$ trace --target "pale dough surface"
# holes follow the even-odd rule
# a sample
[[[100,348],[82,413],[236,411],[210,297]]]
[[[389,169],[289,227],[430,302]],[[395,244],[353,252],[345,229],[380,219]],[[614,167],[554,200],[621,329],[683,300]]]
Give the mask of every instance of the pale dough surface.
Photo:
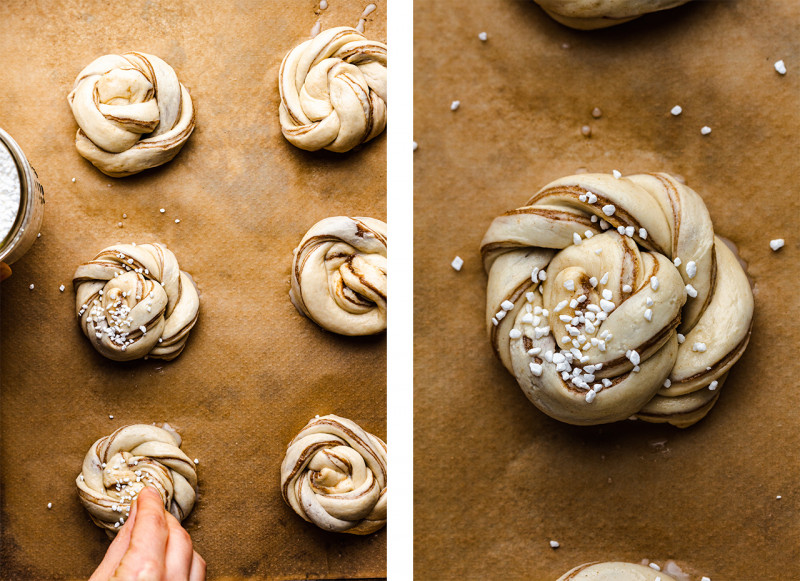
[[[386,126],[387,80],[387,52],[385,44],[369,40],[358,30],[347,27],[337,27],[325,30],[291,50],[282,61],[279,76],[281,103],[279,109],[282,131],[287,140],[299,148],[312,151],[324,149],[336,152],[346,152],[380,134]]]
[[[342,335],[369,335],[378,333],[386,329],[387,289],[387,228],[385,223],[374,218],[337,216],[321,220],[308,231],[294,251],[290,298],[297,309],[325,329]]]
[[[99,57],[80,72],[68,97],[68,101],[79,127],[76,137],[76,146],[80,154],[104,173],[113,177],[123,177],[164,164],[172,160],[185,144],[195,127],[195,115],[192,100],[187,90],[179,81],[174,69],[159,57],[139,52],[129,52],[122,55],[109,54]]]
[[[387,505],[387,447],[383,440],[367,432],[351,420],[333,415],[313,418],[290,443],[281,466],[281,488],[284,500],[305,520],[327,531],[364,535],[374,532],[386,525]]]
[[[181,522],[191,511],[196,501],[197,479],[195,463],[181,450],[181,437],[167,425],[160,427],[153,425],[135,424],[122,427],[111,434],[96,441],[85,456],[81,473],[76,480],[80,500],[93,522],[112,534],[116,533],[129,515],[131,504],[141,490],[147,485],[156,489],[162,497],[166,509]]]
[[[594,29],[603,28],[626,22],[647,13],[668,9],[687,3],[690,0],[535,0],[550,16],[564,25],[579,29]]]
[[[618,562],[607,562],[605,563],[590,563],[579,566],[571,570],[557,580],[558,581],[676,581],[673,577],[649,567],[637,564]]]
[[[666,173],[614,176],[607,174],[584,174],[565,177],[548,184],[524,205],[493,220],[480,247],[488,277],[486,322],[497,355],[533,403],[548,415],[568,423],[587,425],[619,421],[636,414],[640,419],[685,427],[702,419],[714,404],[729,370],[743,353],[749,340],[754,303],[748,278],[732,251],[715,235],[708,211],[699,194]]]
[[[162,243],[147,244],[118,244],[107,247],[91,260],[80,265],[73,276],[73,284],[76,294],[76,310],[83,332],[97,351],[112,360],[125,361],[146,357],[173,360],[183,351],[190,332],[197,320],[200,306],[197,288],[191,276],[180,269],[175,255]]]

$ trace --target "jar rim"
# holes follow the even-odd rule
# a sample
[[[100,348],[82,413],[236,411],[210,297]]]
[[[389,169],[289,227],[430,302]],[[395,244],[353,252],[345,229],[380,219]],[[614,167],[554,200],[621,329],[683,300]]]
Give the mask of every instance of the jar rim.
[[[18,174],[20,186],[20,199],[18,211],[13,224],[6,236],[0,242],[0,260],[2,260],[14,250],[15,246],[14,242],[22,238],[20,234],[29,208],[32,189],[31,184],[33,183],[30,166],[22,150],[15,140],[4,130],[0,127],[0,141],[7,149],[15,163]]]

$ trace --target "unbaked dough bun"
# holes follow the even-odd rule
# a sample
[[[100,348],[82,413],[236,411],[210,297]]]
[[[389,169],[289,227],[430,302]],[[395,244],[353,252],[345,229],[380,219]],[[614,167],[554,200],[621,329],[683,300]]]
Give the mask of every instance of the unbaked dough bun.
[[[325,149],[336,152],[346,152],[380,134],[385,129],[387,96],[386,83],[387,48],[385,44],[369,40],[357,29],[346,27],[337,27],[323,31],[290,51],[281,64],[279,79],[281,102],[279,110],[283,134],[294,146],[311,151]]]
[[[584,174],[566,177],[548,184],[523,206],[495,218],[485,235],[480,249],[488,276],[486,323],[493,347],[507,369],[514,375],[528,398],[542,411],[559,420],[584,426],[619,421],[635,415],[641,419],[687,427],[704,417],[716,401],[725,378],[748,344],[753,316],[753,297],[748,278],[733,252],[714,233],[709,213],[699,195],[668,174],[656,173],[615,177],[607,174]]]
[[[606,563],[590,563],[578,566],[563,575],[556,581],[676,581],[673,577],[643,565],[619,562],[608,562]]]
[[[308,231],[294,251],[290,296],[292,302],[299,311],[327,330],[344,335],[368,335],[382,332],[386,327],[387,291],[387,228],[385,223],[374,218],[337,216],[321,220]]]
[[[325,415],[311,420],[290,443],[281,466],[281,487],[283,498],[299,516],[324,530],[364,535],[374,532],[386,524],[387,508],[387,446],[381,439],[367,432],[351,420],[333,415]]]
[[[115,535],[129,514],[133,500],[145,486],[150,486],[159,492],[168,511],[181,521],[191,512],[196,500],[197,482],[196,465],[181,449],[181,437],[166,424],[163,428],[154,425],[136,424],[120,428],[111,434],[96,441],[85,456],[82,469],[76,481],[80,500],[95,524]]]
[[[688,2],[690,0],[535,0],[550,16],[560,23],[573,28],[586,30],[603,28],[630,21],[644,14],[676,7]]]
[[[179,81],[174,70],[160,58],[140,52],[129,52],[122,55],[109,54],[99,57],[80,72],[68,97],[68,101],[79,128],[75,139],[78,152],[104,173],[113,177],[123,177],[167,163],[175,157],[187,141],[195,126],[194,108],[188,91]]]
[[[76,294],[76,310],[83,332],[98,352],[112,360],[125,361],[146,357],[171,360],[181,354],[191,330],[197,321],[200,306],[198,291],[191,276],[180,269],[175,255],[164,244],[118,244],[107,247],[91,260],[78,266],[72,281]]]

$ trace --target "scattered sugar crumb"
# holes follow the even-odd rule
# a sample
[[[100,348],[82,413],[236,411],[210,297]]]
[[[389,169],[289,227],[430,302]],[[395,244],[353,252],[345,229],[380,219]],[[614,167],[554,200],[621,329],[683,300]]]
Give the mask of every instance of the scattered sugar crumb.
[[[592,128],[588,125],[583,125],[581,128],[581,134],[586,137],[590,137],[592,133]]]
[[[175,222],[176,224],[180,223],[181,220],[179,219],[175,219]]]
[[[76,182],[76,178],[74,176],[71,180],[73,184],[74,183]]]
[[[453,102],[452,100],[450,107],[451,111],[456,111],[460,106],[460,101],[458,100],[454,100]]]
[[[782,75],[785,75],[787,71],[785,64],[783,60],[778,60],[778,61],[774,63],[774,67],[777,72]]]
[[[61,284],[59,287],[60,292],[64,292],[65,288],[65,285]]]
[[[620,172],[617,170],[612,170],[612,174],[616,179],[620,179],[622,176],[621,172]]]
[[[165,208],[160,208],[159,212],[163,214],[166,211]]]
[[[656,563],[652,563],[652,562],[648,564],[649,567],[657,571],[661,571],[661,569]]]
[[[127,214],[125,213],[123,213],[122,216],[123,219],[127,219]]]
[[[117,226],[121,228],[122,226],[123,228],[123,224],[122,222],[118,222]]]
[[[682,112],[683,111],[681,106],[679,105],[675,105],[670,111],[670,113],[674,116],[679,116]]]
[[[197,458],[194,459],[194,464],[197,465],[199,464],[199,459]]]
[[[777,499],[781,499],[782,497],[781,495],[777,495],[776,498]]]
[[[32,282],[29,286],[30,291],[31,290],[34,290],[35,286]]]
[[[458,256],[456,256],[451,263],[451,267],[456,271],[460,271],[464,263],[463,259]]]
[[[53,505],[52,502],[48,502],[47,504],[47,508],[51,510]]]
[[[701,133],[702,135],[706,135],[710,134],[712,130],[711,129],[709,126],[703,126],[701,129]]]
[[[488,34],[485,32],[480,32],[478,35],[478,37],[481,41],[486,42],[488,39]]]
[[[412,151],[416,151],[418,148],[418,143],[415,141],[413,141],[412,144]]]
[[[42,234],[41,233],[41,232],[37,234],[37,238],[40,238]]]
[[[560,547],[560,543],[558,541],[552,540],[549,543],[551,548],[556,549]]]
[[[592,111],[591,113],[592,117],[597,118],[595,119],[602,117],[602,110],[597,107],[595,107]]]
[[[113,420],[114,418],[114,416],[110,414],[109,414],[108,418]]]
[[[778,239],[774,239],[769,242],[770,247],[773,251],[777,251],[783,247],[784,247],[785,243],[784,239],[780,238]]]

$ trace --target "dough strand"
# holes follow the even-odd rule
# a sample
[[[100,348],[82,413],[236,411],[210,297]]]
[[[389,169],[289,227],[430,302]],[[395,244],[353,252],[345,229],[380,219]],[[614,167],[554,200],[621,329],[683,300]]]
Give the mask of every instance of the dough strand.
[[[481,250],[488,277],[486,322],[492,345],[506,368],[514,375],[528,398],[545,413],[567,423],[586,425],[620,421],[636,414],[640,419],[685,427],[699,421],[711,409],[730,370],[748,345],[754,309],[752,290],[746,275],[733,252],[715,235],[708,211],[699,195],[666,173],[614,177],[607,174],[581,174],[556,180],[539,191],[525,206],[496,217],[484,237]]]

